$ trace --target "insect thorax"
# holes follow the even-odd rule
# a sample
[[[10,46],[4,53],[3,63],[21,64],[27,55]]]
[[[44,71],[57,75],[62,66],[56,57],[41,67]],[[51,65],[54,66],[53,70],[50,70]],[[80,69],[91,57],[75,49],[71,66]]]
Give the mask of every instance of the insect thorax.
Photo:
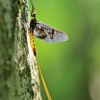
[[[35,18],[33,19],[31,19],[30,23],[30,27],[33,31],[35,27],[37,22]]]

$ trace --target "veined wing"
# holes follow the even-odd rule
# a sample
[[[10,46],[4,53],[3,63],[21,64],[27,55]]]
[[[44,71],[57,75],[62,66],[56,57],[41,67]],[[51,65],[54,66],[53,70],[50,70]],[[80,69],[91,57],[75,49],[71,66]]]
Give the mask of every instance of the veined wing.
[[[51,27],[41,22],[37,22],[36,25],[35,29],[34,30],[34,35],[38,38],[39,38],[43,40],[46,42],[58,42],[67,41],[68,39],[68,38],[67,34],[57,29]]]

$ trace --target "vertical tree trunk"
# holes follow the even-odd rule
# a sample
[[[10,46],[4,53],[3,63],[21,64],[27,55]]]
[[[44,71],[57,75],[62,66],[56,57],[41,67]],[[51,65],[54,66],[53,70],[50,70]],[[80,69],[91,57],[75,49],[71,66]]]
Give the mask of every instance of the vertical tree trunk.
[[[38,70],[36,60],[32,52],[30,45],[29,37],[28,33],[29,19],[28,1],[26,0],[10,0],[4,1],[6,0],[0,0],[0,69],[0,100],[42,100],[40,91],[40,87],[38,75]]]

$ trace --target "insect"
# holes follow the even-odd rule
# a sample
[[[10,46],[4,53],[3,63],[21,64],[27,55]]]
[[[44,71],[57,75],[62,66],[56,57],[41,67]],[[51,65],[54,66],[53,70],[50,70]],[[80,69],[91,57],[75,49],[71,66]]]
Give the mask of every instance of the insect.
[[[30,37],[30,43],[34,54],[36,57],[36,52],[34,40],[34,36],[35,36],[40,39],[46,42],[53,42],[51,43],[56,42],[60,42],[69,40],[68,39],[68,38],[67,34],[59,30],[49,26],[41,22],[38,22],[36,19],[36,13],[34,11],[35,7],[34,9],[34,6],[32,6],[32,10],[31,14],[32,18],[30,22],[30,30],[29,28],[30,32],[29,31],[30,35],[29,33]],[[38,67],[42,81],[42,82],[44,86],[44,88],[46,92],[48,99],[48,100],[52,100],[48,90],[45,82],[41,71],[40,66],[38,66]]]
[[[30,22],[30,31],[31,35],[36,37],[46,42],[61,42],[69,40],[68,39],[68,38],[67,34],[59,30],[49,26],[41,22],[38,22],[36,19],[36,12],[35,14],[34,9],[36,8],[32,7],[32,10],[31,14],[32,18]],[[36,55],[35,46],[31,46],[33,47],[34,54]]]

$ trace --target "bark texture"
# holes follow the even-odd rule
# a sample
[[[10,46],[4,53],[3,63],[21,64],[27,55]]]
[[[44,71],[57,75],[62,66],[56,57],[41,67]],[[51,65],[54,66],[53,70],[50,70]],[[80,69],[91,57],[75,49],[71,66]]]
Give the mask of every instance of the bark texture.
[[[38,72],[37,63],[35,58],[29,45],[28,28],[25,28],[25,26],[29,25],[29,21],[28,6],[27,0],[10,0],[4,1],[6,0],[0,0],[0,100],[41,100],[40,89],[39,90],[40,85],[39,83]]]

